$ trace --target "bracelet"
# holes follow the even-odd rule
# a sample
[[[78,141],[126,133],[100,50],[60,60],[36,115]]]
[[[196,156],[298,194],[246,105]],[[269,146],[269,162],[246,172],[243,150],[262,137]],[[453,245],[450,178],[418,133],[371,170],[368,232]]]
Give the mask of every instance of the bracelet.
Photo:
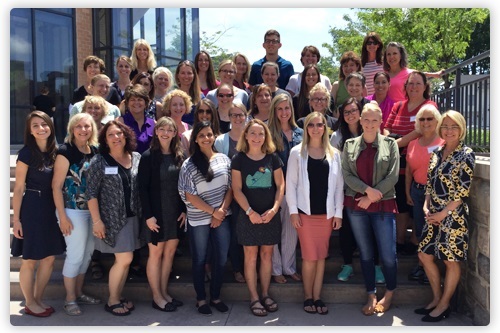
[[[213,211],[211,214],[213,217],[214,212],[215,214],[216,209],[214,206]]]
[[[100,222],[102,222],[102,220],[98,220],[94,222],[93,220],[92,225],[95,225],[99,223]]]

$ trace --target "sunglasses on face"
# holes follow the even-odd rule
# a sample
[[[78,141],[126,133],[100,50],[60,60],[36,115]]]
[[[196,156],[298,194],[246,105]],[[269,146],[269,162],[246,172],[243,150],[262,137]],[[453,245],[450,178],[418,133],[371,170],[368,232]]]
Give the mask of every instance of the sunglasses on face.
[[[422,122],[426,121],[430,122],[436,118],[433,117],[423,117],[419,118],[419,121]]]
[[[368,45],[378,45],[378,43],[373,41],[369,41],[365,44]]]

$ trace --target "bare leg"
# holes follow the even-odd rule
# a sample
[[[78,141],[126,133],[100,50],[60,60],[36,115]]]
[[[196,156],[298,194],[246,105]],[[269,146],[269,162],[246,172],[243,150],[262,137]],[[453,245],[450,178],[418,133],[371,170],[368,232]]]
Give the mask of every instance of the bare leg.
[[[272,263],[273,245],[265,245],[260,247],[260,259],[261,259],[259,272],[261,287],[262,297],[269,296],[269,290],[271,278],[272,267]]]
[[[83,288],[85,277],[85,273],[84,273],[82,274],[81,274],[76,277],[76,281],[75,292],[77,297],[82,295],[83,293]]]
[[[244,246],[244,272],[247,286],[249,290],[250,296],[250,301],[252,302],[258,300],[259,298],[257,290],[257,270],[256,272],[258,250],[259,250],[258,246]]]
[[[168,240],[165,245],[163,253],[163,256],[161,268],[162,268],[161,275],[160,283],[162,292],[164,297],[168,302],[172,302],[172,298],[168,292],[168,287],[169,277],[171,273],[174,258],[176,249],[179,243],[178,239],[173,240]]]
[[[161,287],[161,276],[160,272],[162,268],[160,264],[161,264],[162,256],[165,245],[165,242],[159,242],[156,246],[150,243],[148,244],[149,250],[149,255],[146,267],[148,281],[152,292],[153,300],[157,305],[163,308],[167,302],[163,295]]]
[[[313,299],[316,300],[321,298],[321,293],[324,276],[325,266],[325,259],[319,259],[321,260],[317,260],[316,264],[315,275],[313,286]]]
[[[446,273],[444,283],[444,288],[442,296],[439,302],[434,310],[429,314],[434,317],[438,316],[446,310],[449,306],[450,301],[454,293],[459,282],[460,278],[461,271],[460,262],[450,261],[444,261],[446,268]]]
[[[25,305],[31,310],[36,313],[42,313],[46,309],[40,306],[35,299],[34,294],[34,282],[35,268],[37,261],[35,260],[22,260],[19,277],[20,281],[20,286],[24,296],[25,300]]]
[[[127,276],[129,268],[133,258],[133,252],[125,252],[123,253],[115,253],[115,261],[109,272],[109,294],[108,305],[110,306],[115,304],[120,303],[121,293],[123,289]],[[118,313],[124,313],[128,311],[124,308],[119,309],[113,310]]]
[[[442,296],[441,281],[440,272],[438,267],[435,262],[435,256],[427,254],[420,252],[418,254],[419,259],[422,263],[433,293],[433,298],[431,302],[425,308],[431,308],[436,306],[440,301]]]
[[[304,299],[313,299],[313,298],[314,290],[313,292],[315,278],[316,280],[317,261],[313,260],[307,260],[303,259],[302,266],[303,287],[304,289]]]
[[[63,278],[64,280],[64,284],[66,292],[66,299],[65,297],[66,302],[68,302],[75,301],[77,296],[76,295],[76,281],[77,277],[72,278],[64,276]]]
[[[46,287],[50,279],[53,269],[54,262],[55,260],[55,256],[49,256],[40,260],[39,266],[37,270],[35,283],[34,296],[36,301],[41,307],[45,309],[50,307],[44,303],[42,299]]]

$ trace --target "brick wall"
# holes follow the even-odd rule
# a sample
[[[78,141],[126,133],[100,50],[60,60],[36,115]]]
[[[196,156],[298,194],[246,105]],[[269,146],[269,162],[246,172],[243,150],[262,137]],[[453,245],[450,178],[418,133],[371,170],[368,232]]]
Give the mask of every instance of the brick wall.
[[[86,74],[83,69],[83,62],[86,56],[93,54],[93,47],[92,24],[92,8],[76,8],[76,45],[77,51],[78,87],[86,83]]]

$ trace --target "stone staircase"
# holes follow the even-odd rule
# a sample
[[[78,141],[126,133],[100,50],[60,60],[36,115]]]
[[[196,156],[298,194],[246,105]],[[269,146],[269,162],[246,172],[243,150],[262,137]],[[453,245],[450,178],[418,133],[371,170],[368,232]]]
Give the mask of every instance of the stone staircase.
[[[336,278],[342,264],[338,243],[338,233],[333,232],[330,243],[330,256],[326,261],[324,284],[321,298],[328,303],[355,303],[362,304],[367,300],[362,277],[361,268],[357,257],[353,259],[354,275],[348,282],[340,282]],[[430,286],[422,285],[415,281],[409,281],[407,275],[417,262],[416,256],[400,256],[398,270],[398,288],[393,302],[400,304],[409,304],[419,306],[429,301],[432,297]],[[173,275],[170,280],[169,290],[174,297],[184,300],[195,299],[195,294],[190,273],[191,269],[191,260],[187,238],[182,240],[179,247],[184,254],[175,258],[173,268]],[[288,278],[287,284],[278,284],[272,281],[270,291],[271,295],[282,302],[303,302],[302,283]],[[245,283],[237,283],[233,278],[230,262],[228,260],[221,297],[228,301],[248,301],[248,290]],[[62,270],[64,259],[64,254],[56,257],[54,269],[45,293],[47,299],[64,299],[65,295],[63,284]],[[101,280],[92,280],[88,272],[84,288],[87,293],[93,295],[99,295],[103,298],[108,295],[107,282],[107,273],[113,262],[113,256],[108,254],[102,254],[102,262],[106,272]],[[134,300],[151,300],[151,294],[146,277],[127,281],[124,290],[124,295]],[[24,300],[19,284],[19,271],[22,259],[10,256],[10,300]],[[10,218],[11,222],[10,235],[12,240],[12,191],[15,180],[15,155],[11,155],[10,173],[11,187],[11,195]],[[299,273],[301,267],[300,246],[297,250],[297,266]],[[143,249],[142,262],[145,267],[147,258],[147,249]],[[383,293],[385,287],[381,285],[378,289],[378,293]]]

